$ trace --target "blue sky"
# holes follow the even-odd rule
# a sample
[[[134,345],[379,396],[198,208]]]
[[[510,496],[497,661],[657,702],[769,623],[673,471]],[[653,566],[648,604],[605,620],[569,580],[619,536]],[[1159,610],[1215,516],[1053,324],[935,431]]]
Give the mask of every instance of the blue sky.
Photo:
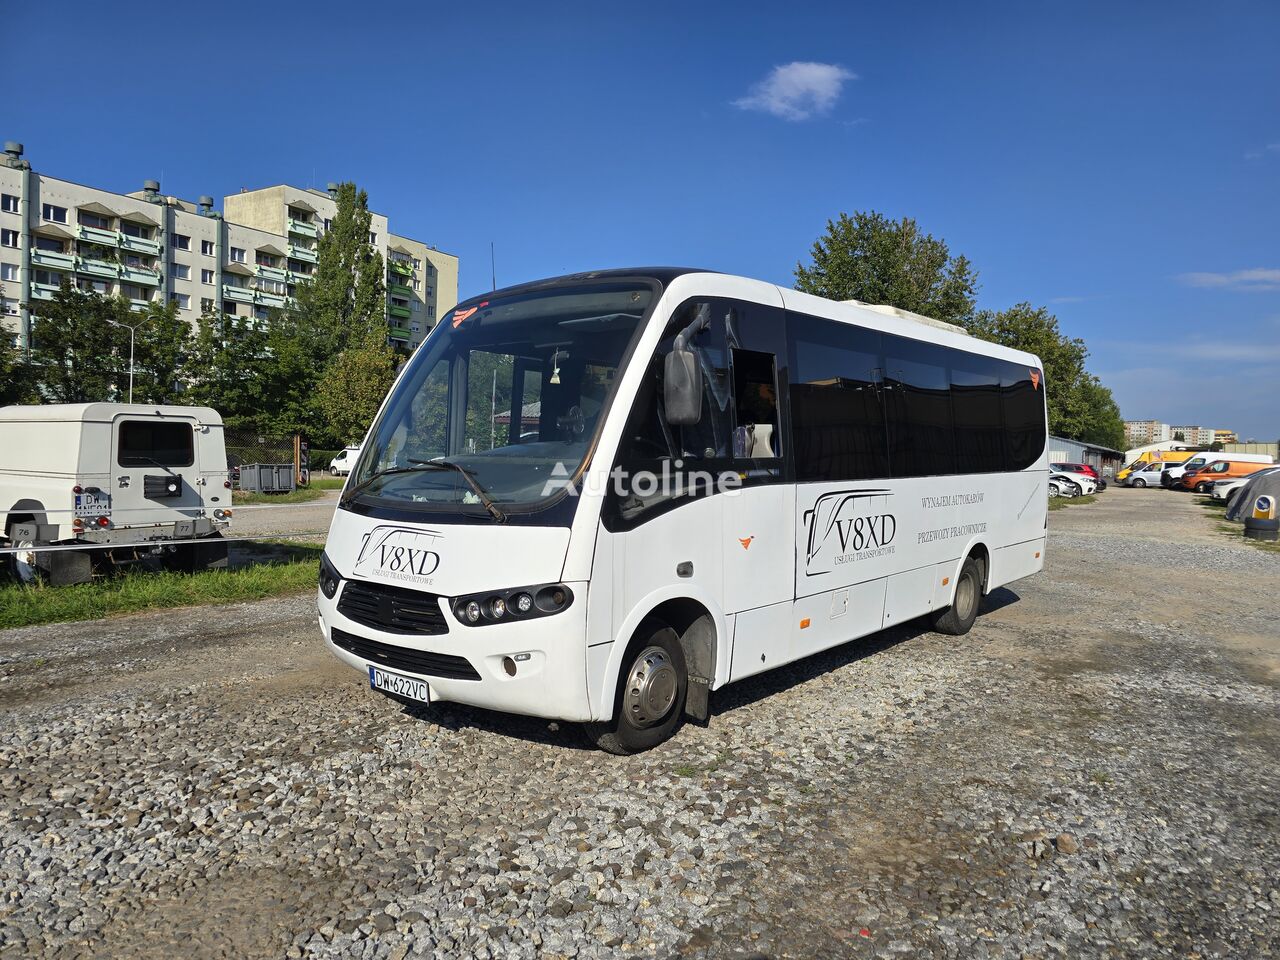
[[[125,192],[161,176],[165,192],[191,198],[281,182],[309,185],[354,178],[399,231],[461,255],[461,296],[489,287],[489,243],[496,244],[498,284],[596,267],[664,263],[705,266],[786,284],[830,216],[862,208],[911,217],[974,261],[981,275],[980,306],[1000,308],[1024,299],[1052,306],[1067,331],[1088,341],[1092,367],[1115,392],[1125,416],[1228,427],[1272,440],[1280,433],[1280,6],[1274,3],[704,3],[274,4],[229,2],[220,5],[67,3],[58,7],[60,29],[37,4],[10,9],[6,25],[25,40],[6,49],[9,94],[0,107],[0,136],[21,140],[39,171]]]

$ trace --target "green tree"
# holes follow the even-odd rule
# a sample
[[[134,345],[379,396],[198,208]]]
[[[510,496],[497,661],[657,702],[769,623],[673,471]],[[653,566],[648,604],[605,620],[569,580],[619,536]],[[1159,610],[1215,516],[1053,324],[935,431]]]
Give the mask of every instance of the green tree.
[[[117,305],[122,314],[119,321],[136,327],[134,350],[134,401],[163,404],[189,402],[185,394],[184,374],[187,368],[187,355],[190,348],[191,327],[180,315],[175,301],[164,304],[153,302],[142,312],[130,312],[127,301],[117,300]],[[123,365],[123,377],[118,383],[119,400],[127,397],[129,350],[129,330],[116,328],[117,354]]]
[[[0,324],[0,406],[21,403],[36,402],[38,398],[33,381],[31,368],[24,360],[13,339],[6,329]],[[0,284],[0,300],[4,295],[4,287]]]
[[[275,404],[271,388],[276,365],[268,350],[268,335],[266,329],[249,318],[207,313],[200,317],[188,352],[187,374],[189,384],[187,395],[190,403],[207,405],[217,409],[228,425],[267,428]]]
[[[311,280],[299,288],[293,313],[315,356],[327,363],[353,342],[362,342],[364,334],[374,331],[386,336],[386,297],[383,258],[369,242],[371,222],[366,191],[357,189],[354,183],[339,184],[336,201],[337,211],[319,241],[317,265]]]
[[[124,333],[124,363],[127,368],[128,333],[110,324],[123,318],[128,311],[128,303],[74,288],[65,282],[50,302],[42,303],[31,329],[31,361],[41,394],[48,402],[61,403],[104,401],[117,398],[120,360],[117,351],[119,334]],[[127,384],[127,369],[124,378]]]
[[[1086,416],[1085,422],[1077,439],[1115,449],[1122,449],[1126,446],[1123,421],[1119,408],[1109,388],[1105,387],[1096,376],[1090,375],[1080,387]]]
[[[1186,438],[1184,432],[1180,431],[1176,431],[1173,435],[1172,439],[1175,441],[1185,442]]]
[[[328,432],[336,443],[352,443],[360,441],[367,431],[395,376],[397,356],[387,343],[385,334],[378,330],[370,330],[340,353],[329,366],[316,391],[316,406]]]
[[[875,211],[856,212],[851,216],[842,212],[836,221],[828,221],[825,234],[812,245],[810,266],[796,264],[796,290],[839,301],[853,299],[876,304],[886,304],[952,323],[963,323],[973,316],[976,301],[977,275],[964,255],[952,256],[945,241],[921,232],[915,220],[906,217],[896,222]]]

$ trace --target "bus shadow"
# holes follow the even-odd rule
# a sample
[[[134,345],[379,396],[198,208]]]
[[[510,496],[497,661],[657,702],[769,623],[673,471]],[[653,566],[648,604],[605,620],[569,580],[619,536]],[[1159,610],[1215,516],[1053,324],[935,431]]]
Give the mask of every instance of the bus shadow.
[[[787,665],[732,684],[712,695],[710,706],[712,718],[731,712],[912,640],[933,632],[926,618],[921,617],[888,629],[809,656]],[[1019,601],[1019,595],[1005,587],[999,587],[984,597],[976,627],[983,617]]]
[[[728,686],[711,696],[710,711],[713,719],[804,683],[932,632],[926,618],[919,618],[872,635],[855,640]],[[395,697],[405,714],[420,722],[434,724],[452,733],[472,730],[562,749],[592,751],[596,749],[586,738],[579,723],[528,717],[448,702],[426,706]],[[1002,586],[984,597],[979,619],[1019,601],[1019,595]]]

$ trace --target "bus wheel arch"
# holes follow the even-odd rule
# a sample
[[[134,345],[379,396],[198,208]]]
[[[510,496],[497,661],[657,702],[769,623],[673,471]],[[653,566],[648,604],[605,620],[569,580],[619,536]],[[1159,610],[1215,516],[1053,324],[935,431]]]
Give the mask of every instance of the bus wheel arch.
[[[715,620],[710,611],[699,601],[686,597],[679,597],[663,601],[647,614],[645,619],[657,620],[672,628],[678,636],[684,655],[688,678],[688,692],[684,708],[685,714],[697,720],[706,721],[709,717],[709,691],[716,678],[718,635]]]
[[[929,616],[934,630],[947,635],[959,636],[968,633],[976,619],[983,595],[987,592],[990,574],[989,552],[983,543],[972,544],[961,561],[953,583],[949,604],[936,610]]]

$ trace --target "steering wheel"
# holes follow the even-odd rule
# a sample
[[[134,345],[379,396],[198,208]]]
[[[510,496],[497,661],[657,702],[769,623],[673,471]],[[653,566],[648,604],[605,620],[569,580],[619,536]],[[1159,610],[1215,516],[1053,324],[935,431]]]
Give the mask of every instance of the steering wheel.
[[[557,417],[557,426],[560,430],[568,432],[574,437],[580,437],[585,432],[585,418],[580,406],[576,404],[568,408],[564,415]]]

